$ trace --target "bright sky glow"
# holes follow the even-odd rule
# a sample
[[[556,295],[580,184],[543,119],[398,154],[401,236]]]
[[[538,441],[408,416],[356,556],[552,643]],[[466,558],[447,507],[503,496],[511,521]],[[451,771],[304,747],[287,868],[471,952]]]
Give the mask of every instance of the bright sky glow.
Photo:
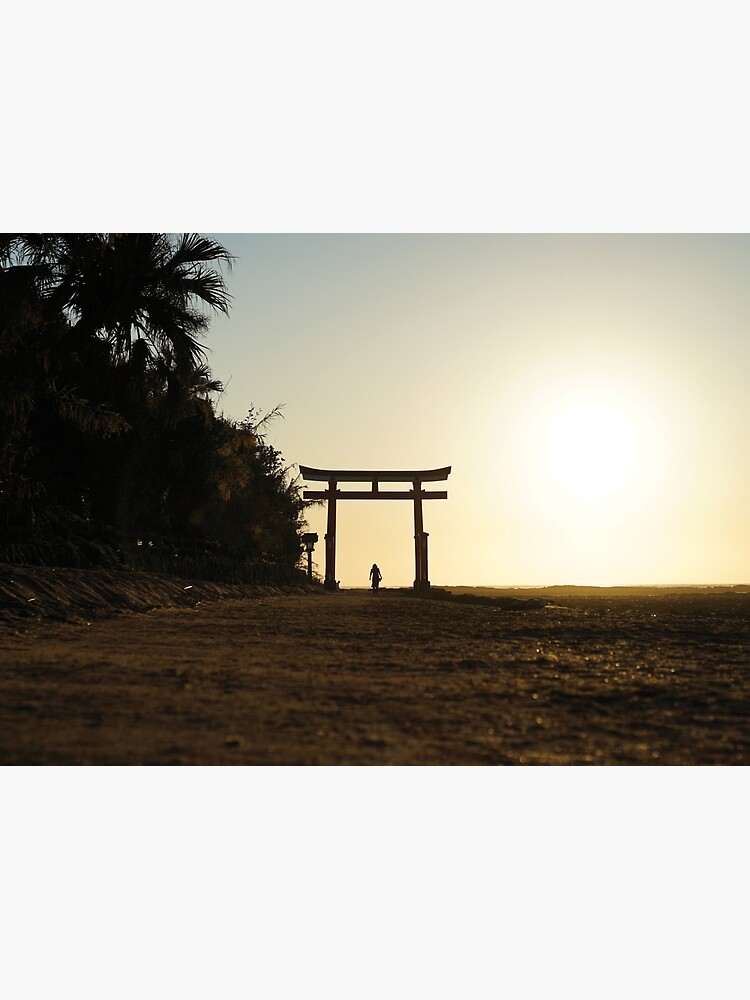
[[[559,415],[550,419],[547,431],[546,449],[540,446],[539,457],[541,463],[564,490],[571,492],[583,503],[598,503],[611,498],[624,489],[637,471],[638,449],[633,419],[625,410],[605,400],[574,396]]]
[[[750,414],[746,384],[750,366],[750,238],[739,236],[230,236],[215,234],[238,258],[228,281],[235,300],[231,316],[213,323],[209,339],[213,372],[229,384],[220,404],[227,415],[241,420],[251,403],[265,410],[283,402],[285,417],[271,428],[270,440],[290,463],[327,468],[429,468],[452,464],[447,500],[424,504],[432,583],[481,585],[731,583],[750,581],[750,462],[744,437]],[[377,560],[387,587],[413,582],[413,523],[410,503],[359,502],[338,504],[337,575],[343,586],[366,586],[369,566]],[[324,506],[309,511],[309,528],[320,534],[316,565],[323,572]]]

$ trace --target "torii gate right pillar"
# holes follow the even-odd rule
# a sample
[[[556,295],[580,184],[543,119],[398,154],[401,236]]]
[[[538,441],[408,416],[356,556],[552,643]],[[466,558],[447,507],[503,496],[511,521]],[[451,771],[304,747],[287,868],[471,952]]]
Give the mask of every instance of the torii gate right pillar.
[[[421,481],[417,480],[413,483],[414,502],[415,546],[415,571],[414,590],[429,589],[430,585],[428,574],[428,533],[424,532],[423,527],[422,498],[423,494]]]

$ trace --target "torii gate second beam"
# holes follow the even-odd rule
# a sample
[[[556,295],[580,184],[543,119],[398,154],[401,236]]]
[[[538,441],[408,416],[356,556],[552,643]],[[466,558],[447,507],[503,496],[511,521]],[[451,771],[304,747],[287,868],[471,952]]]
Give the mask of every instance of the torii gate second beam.
[[[327,500],[328,507],[324,587],[336,589],[335,568],[336,546],[335,542],[336,524],[336,500],[379,500],[410,499],[414,502],[415,546],[415,589],[427,589],[430,585],[428,574],[428,533],[423,530],[422,499],[447,499],[447,491],[426,492],[421,488],[424,482],[446,481],[451,471],[450,466],[432,470],[391,471],[373,470],[322,470],[300,465],[300,472],[305,480],[328,483],[328,490],[304,491],[303,500]],[[339,482],[370,482],[372,487],[370,491],[343,491],[338,488]],[[412,483],[412,490],[380,492],[380,482]]]

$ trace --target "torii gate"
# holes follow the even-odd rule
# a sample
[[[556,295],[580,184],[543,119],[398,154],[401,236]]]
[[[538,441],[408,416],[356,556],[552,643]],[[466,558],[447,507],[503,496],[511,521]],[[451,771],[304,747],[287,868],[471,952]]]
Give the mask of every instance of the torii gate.
[[[325,535],[325,572],[324,587],[336,589],[335,567],[336,545],[336,500],[413,500],[414,505],[415,545],[415,589],[426,589],[430,587],[428,575],[428,533],[423,530],[422,499],[447,499],[447,491],[426,492],[421,488],[424,482],[446,481],[451,471],[451,466],[433,470],[411,471],[358,471],[322,470],[299,465],[303,479],[315,482],[327,482],[329,489],[317,491],[305,490],[302,495],[305,500],[327,500],[327,531]],[[339,482],[371,482],[371,491],[343,491],[338,488]],[[412,483],[412,489],[407,491],[379,491],[380,482]]]

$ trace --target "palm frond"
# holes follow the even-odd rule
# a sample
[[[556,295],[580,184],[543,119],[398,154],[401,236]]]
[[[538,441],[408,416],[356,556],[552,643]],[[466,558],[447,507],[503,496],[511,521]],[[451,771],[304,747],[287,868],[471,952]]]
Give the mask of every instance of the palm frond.
[[[94,405],[90,401],[78,396],[73,388],[69,386],[59,388],[52,382],[49,387],[49,392],[59,416],[71,423],[78,429],[85,433],[99,435],[106,438],[130,430],[132,426],[119,414],[112,410],[105,404]]]
[[[197,298],[203,303],[219,313],[228,314],[232,296],[228,291],[222,275],[215,271],[204,268],[198,268],[192,275],[179,277],[173,282],[176,292],[185,299]],[[165,280],[165,287],[169,289],[171,282]]]
[[[32,409],[34,404],[32,392],[28,389],[19,389],[9,385],[0,385],[0,415],[15,424],[25,421]]]
[[[195,233],[187,233],[182,235],[170,261],[172,267],[177,267],[187,264],[194,264],[201,262],[217,261],[226,264],[230,269],[235,258],[218,242]]]

